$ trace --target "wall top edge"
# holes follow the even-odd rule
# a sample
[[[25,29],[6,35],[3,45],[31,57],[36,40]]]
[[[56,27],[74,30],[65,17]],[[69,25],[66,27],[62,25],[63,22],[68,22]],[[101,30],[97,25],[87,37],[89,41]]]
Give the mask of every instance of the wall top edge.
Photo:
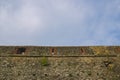
[[[96,46],[33,46],[29,45],[31,46],[27,45],[28,46],[24,45],[22,46],[12,45],[14,46],[10,45],[0,45],[0,47],[120,47],[120,46],[116,45],[118,46],[100,46],[102,45]]]

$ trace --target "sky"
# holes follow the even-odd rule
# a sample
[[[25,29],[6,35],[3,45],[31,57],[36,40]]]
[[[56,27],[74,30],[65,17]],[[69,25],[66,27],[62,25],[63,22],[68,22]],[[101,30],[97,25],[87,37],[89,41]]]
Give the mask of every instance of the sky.
[[[86,46],[105,45],[103,46],[110,45],[120,45],[120,0],[0,0],[0,45],[26,45],[47,46]]]

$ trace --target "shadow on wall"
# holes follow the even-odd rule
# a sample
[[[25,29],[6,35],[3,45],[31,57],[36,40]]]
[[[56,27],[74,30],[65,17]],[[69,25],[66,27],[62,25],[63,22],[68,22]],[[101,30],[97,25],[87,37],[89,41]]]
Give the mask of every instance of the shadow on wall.
[[[26,48],[22,47],[21,48],[17,48],[17,50],[16,54],[25,54]]]

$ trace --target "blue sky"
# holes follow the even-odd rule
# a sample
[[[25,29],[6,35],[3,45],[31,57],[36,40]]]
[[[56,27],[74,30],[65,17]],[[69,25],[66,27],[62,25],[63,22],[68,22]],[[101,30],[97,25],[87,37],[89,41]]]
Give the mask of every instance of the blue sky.
[[[101,45],[120,45],[120,0],[0,0],[0,45],[29,45],[50,46],[82,46]]]

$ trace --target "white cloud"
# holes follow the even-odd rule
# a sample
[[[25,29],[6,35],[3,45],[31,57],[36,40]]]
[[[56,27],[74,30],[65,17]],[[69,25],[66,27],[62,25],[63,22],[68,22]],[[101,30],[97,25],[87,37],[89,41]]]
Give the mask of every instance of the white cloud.
[[[12,2],[7,1],[2,5],[0,5],[0,36],[3,43],[10,44],[26,44],[30,43],[33,44],[38,43],[38,45],[43,44],[47,42],[47,44],[51,44],[55,45],[55,43],[60,45],[63,44],[64,46],[65,42],[67,46],[67,44],[78,45],[83,44],[81,45],[92,44],[112,44],[116,43],[116,45],[119,41],[119,40],[116,36],[120,33],[115,33],[115,32],[116,30],[120,30],[119,24],[119,20],[115,20],[120,12],[119,6],[120,1],[118,0],[112,1],[114,2],[103,1],[98,5],[95,4],[98,2],[87,2],[83,0],[80,1],[76,0],[26,0],[19,0],[15,2],[10,1]],[[115,35],[110,35],[112,31]],[[40,40],[44,41],[42,42],[44,43],[39,43]],[[101,3],[104,2],[104,4]]]
[[[40,16],[38,16],[37,9],[35,8],[36,7],[30,4],[24,4],[20,9],[20,10],[16,12],[14,18],[14,22],[17,22],[15,23],[16,25],[17,26],[21,29],[25,29],[23,30],[30,32],[34,32],[37,28],[38,30],[38,27],[42,28],[42,23],[43,25],[42,20]]]
[[[42,20],[42,16],[43,15],[39,16],[41,14],[38,14],[37,10],[37,6],[33,5],[32,2],[26,2],[23,0],[19,6],[16,6],[12,3],[8,3],[3,6],[0,6],[1,7],[0,12],[0,24],[2,29],[3,27],[2,33],[3,31],[6,35],[8,32],[8,36],[10,32],[11,35],[18,34],[20,33],[18,32],[24,32],[22,33],[28,34],[32,33],[33,34],[38,28],[39,26],[39,29],[42,29],[43,24]],[[7,6],[10,4],[12,6]],[[16,9],[14,8],[15,6],[16,8]]]

